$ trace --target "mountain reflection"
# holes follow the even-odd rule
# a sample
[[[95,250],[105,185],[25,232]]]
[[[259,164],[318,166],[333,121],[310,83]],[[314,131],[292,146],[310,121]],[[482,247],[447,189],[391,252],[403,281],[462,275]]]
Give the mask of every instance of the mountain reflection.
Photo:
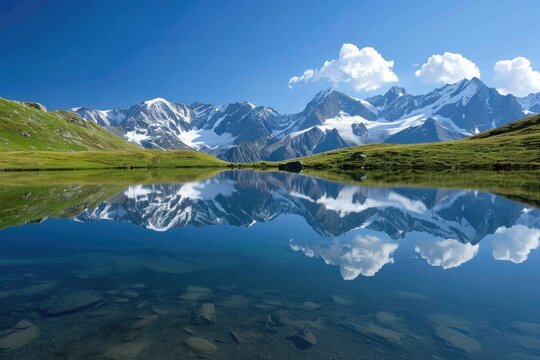
[[[540,210],[529,208],[519,203],[492,194],[469,190],[365,187],[341,184],[301,175],[278,172],[257,172],[237,170],[224,172],[210,179],[196,182],[132,186],[93,208],[88,208],[74,218],[79,221],[110,220],[133,223],[157,231],[165,231],[176,227],[224,224],[236,226],[250,226],[258,222],[268,222],[283,214],[300,215],[319,236],[309,239],[290,239],[290,248],[311,257],[321,259],[327,264],[339,266],[342,277],[350,280],[360,276],[374,276],[383,266],[394,262],[394,254],[400,242],[408,238],[414,242],[414,252],[430,265],[447,269],[456,268],[474,258],[479,251],[481,240],[491,245],[493,259],[520,263],[526,260],[530,252],[539,246]]]

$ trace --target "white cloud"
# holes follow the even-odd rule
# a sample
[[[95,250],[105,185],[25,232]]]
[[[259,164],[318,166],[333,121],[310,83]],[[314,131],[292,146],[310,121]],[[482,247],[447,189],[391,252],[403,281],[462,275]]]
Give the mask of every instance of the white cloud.
[[[532,250],[537,249],[540,244],[540,230],[529,228],[523,225],[516,225],[509,228],[503,227],[499,227],[494,234],[485,238],[490,238],[493,247],[492,252],[493,257],[497,260],[505,260],[517,263],[521,263],[525,261]]]
[[[352,280],[360,275],[367,276],[374,276],[385,264],[394,263],[393,254],[399,245],[389,239],[383,240],[382,236],[388,236],[385,234],[381,236],[367,235],[357,236],[352,239],[334,239],[331,243],[298,245],[291,240],[290,245],[291,249],[295,251],[300,251],[309,257],[315,257],[323,259],[325,263],[339,266],[341,275],[344,280]]]
[[[290,78],[288,86],[291,88],[300,82],[327,80],[331,82],[335,85],[342,83],[350,83],[356,91],[369,91],[376,90],[384,84],[398,82],[399,78],[393,71],[394,62],[391,60],[385,60],[377,50],[371,47],[367,47],[360,49],[354,44],[346,43],[342,45],[338,59],[325,61],[322,67],[318,69],[309,69],[299,76],[294,76]]]
[[[447,240],[435,241],[423,241],[415,247],[415,251],[423,258],[427,261],[429,265],[441,267],[444,269],[454,268],[459,266],[475,257],[480,246],[467,243],[465,244],[453,239],[445,239]]]
[[[429,57],[426,63],[423,64],[420,69],[415,72],[415,77],[424,79],[427,83],[439,83],[450,84],[455,83],[463,79],[470,79],[474,77],[480,78],[480,70],[476,64],[458,53],[445,52],[443,55],[435,54]]]
[[[527,96],[529,93],[540,92],[540,72],[534,71],[529,60],[523,57],[517,57],[511,60],[503,60],[496,62],[494,67],[495,79],[501,86],[498,90],[501,94],[506,94],[510,93],[517,96]]]

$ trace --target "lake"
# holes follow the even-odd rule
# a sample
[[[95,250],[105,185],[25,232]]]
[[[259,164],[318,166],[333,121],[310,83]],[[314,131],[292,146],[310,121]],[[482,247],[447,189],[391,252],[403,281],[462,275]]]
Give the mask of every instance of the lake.
[[[406,181],[383,182],[392,175],[371,174],[335,175],[338,181],[327,180],[330,176],[241,170],[207,173],[195,170],[175,173],[119,172],[115,175],[87,172],[23,174],[6,172],[0,178],[0,359],[174,359],[204,357],[215,359],[464,359],[540,359],[540,221],[538,175],[474,175],[468,183],[462,175],[408,174]]]

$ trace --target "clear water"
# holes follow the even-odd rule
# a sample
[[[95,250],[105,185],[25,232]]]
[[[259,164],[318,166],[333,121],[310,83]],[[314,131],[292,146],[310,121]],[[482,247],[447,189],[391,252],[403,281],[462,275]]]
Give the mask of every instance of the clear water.
[[[484,191],[423,188],[401,188],[346,185],[296,174],[266,172],[229,171],[201,181],[141,185],[0,185],[0,197],[3,202],[0,237],[0,359],[173,359],[200,357],[238,359],[415,359],[540,359],[540,229],[540,210]]]

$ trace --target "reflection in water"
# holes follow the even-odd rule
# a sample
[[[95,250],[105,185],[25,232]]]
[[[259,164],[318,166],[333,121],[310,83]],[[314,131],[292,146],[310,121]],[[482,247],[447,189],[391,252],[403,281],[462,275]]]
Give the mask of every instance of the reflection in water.
[[[540,239],[540,229],[527,228],[529,227],[520,224],[509,227],[501,227],[497,229],[493,235],[489,236],[493,246],[493,257],[498,260],[508,260],[514,263],[522,263],[527,259],[531,251],[539,247]]]
[[[540,210],[496,195],[470,190],[352,186],[291,173],[232,171],[196,181],[127,185],[50,185],[0,186],[0,279],[0,359],[167,359],[207,357],[220,359],[285,358],[327,359],[374,358],[390,359],[431,358],[535,359],[540,352],[540,288],[540,260],[536,251],[540,237]]]
[[[469,243],[461,243],[453,239],[444,239],[446,240],[429,241],[421,240],[415,248],[415,251],[431,265],[434,266],[439,266],[445,269],[457,267],[470,260],[475,257],[478,251],[479,245],[473,245]]]
[[[394,251],[398,248],[398,244],[390,240],[386,234],[372,234],[368,233],[356,236],[349,240],[343,239],[335,239],[330,242],[326,242],[322,244],[307,244],[303,246],[295,244],[292,239],[290,246],[295,251],[302,251],[307,257],[319,257],[323,259],[326,264],[338,265],[340,268],[341,276],[346,280],[352,280],[360,275],[367,276],[373,276],[386,264],[394,262],[392,255]]]
[[[397,240],[414,237],[415,251],[431,265],[447,269],[457,267],[477,256],[480,241],[487,236],[491,238],[494,259],[519,263],[525,261],[530,251],[538,247],[539,210],[491,194],[468,190],[361,187],[334,183],[309,177],[285,173],[259,173],[244,171],[229,171],[207,180],[177,184],[143,185],[131,186],[93,208],[88,208],[74,218],[78,221],[112,220],[140,225],[152,230],[161,231],[192,225],[197,227],[221,224],[240,226],[250,226],[258,222],[268,222],[283,214],[300,215],[323,238],[316,242],[293,239],[290,246],[294,250],[300,250],[308,256],[322,258],[325,263],[339,266],[343,279],[355,279],[358,275],[373,276],[386,264],[393,262],[392,254],[398,247]],[[356,237],[341,238],[353,231]],[[420,240],[418,234],[425,235]]]

